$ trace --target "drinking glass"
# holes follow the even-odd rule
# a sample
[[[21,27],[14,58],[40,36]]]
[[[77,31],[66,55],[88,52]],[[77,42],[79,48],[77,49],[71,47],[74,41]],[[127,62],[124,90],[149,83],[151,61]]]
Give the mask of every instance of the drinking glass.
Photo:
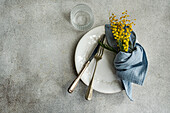
[[[91,9],[88,5],[84,4],[79,4],[75,6],[71,11],[70,15],[71,23],[74,27],[76,29],[80,31],[84,31],[90,29],[92,26],[94,22],[94,17]]]

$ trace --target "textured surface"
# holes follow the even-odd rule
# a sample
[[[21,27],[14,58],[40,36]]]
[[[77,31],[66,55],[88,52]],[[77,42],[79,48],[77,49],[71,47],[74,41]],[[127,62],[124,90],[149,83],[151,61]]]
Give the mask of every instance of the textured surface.
[[[137,113],[168,113],[170,109],[170,74],[169,76],[170,68],[170,42],[170,0],[107,0],[86,0],[75,0],[71,1],[67,0],[0,0],[0,113],[81,113],[79,112],[87,113]],[[133,85],[133,95],[134,101],[132,102],[128,99],[124,92],[109,95],[96,92],[94,92],[92,101],[87,101],[83,98],[87,88],[83,83],[80,82],[74,93],[70,94],[67,93],[67,89],[76,76],[74,65],[74,53],[76,45],[85,32],[75,31],[69,21],[69,11],[78,3],[86,3],[91,7],[94,13],[95,21],[93,28],[97,26],[102,25],[108,22],[109,11],[119,14],[123,11],[127,9],[131,16],[137,19],[135,29],[134,27],[138,40],[145,49],[147,53],[149,64],[148,72],[143,86]]]

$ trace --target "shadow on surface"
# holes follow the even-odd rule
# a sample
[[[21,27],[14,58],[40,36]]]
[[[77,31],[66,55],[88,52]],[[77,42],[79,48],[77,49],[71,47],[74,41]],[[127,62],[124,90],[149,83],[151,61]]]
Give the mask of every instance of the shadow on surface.
[[[70,12],[64,12],[63,15],[63,16],[71,25],[70,18]]]

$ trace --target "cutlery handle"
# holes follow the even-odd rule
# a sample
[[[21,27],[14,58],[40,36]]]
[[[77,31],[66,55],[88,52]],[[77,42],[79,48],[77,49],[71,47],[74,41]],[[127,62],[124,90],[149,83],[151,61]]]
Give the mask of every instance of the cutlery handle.
[[[96,61],[95,69],[94,70],[91,81],[90,82],[87,92],[85,96],[85,97],[87,100],[91,100],[92,98],[93,93],[93,89],[92,85],[94,80],[95,70],[96,72],[97,62],[99,61]]]
[[[84,66],[78,75],[78,76],[73,82],[69,88],[68,92],[71,93],[73,92],[78,83],[81,78],[81,77],[88,66],[89,66],[90,62],[89,60]]]
[[[86,100],[91,100],[92,98],[93,93],[92,82],[90,82],[87,92],[85,96]]]

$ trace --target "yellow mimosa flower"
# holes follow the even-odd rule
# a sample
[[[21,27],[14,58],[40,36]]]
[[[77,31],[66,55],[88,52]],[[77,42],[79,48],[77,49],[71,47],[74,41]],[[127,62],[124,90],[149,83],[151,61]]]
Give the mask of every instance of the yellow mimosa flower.
[[[116,34],[112,34],[115,36],[116,36]],[[112,33],[113,33],[113,32],[112,31]]]
[[[131,34],[132,28],[132,24],[135,25],[134,22],[130,22],[130,20],[125,18],[130,16],[127,14],[127,10],[124,12],[122,12],[122,16],[119,19],[119,20],[115,18],[117,16],[112,13],[112,17],[111,15],[109,18],[111,24],[111,28],[114,38],[116,39],[117,45],[120,51],[128,52],[129,42],[130,39],[129,38]],[[119,45],[121,42],[122,46]],[[127,28],[123,28],[126,26],[127,26]],[[134,20],[136,20],[135,18]],[[123,45],[123,49],[122,47]]]

